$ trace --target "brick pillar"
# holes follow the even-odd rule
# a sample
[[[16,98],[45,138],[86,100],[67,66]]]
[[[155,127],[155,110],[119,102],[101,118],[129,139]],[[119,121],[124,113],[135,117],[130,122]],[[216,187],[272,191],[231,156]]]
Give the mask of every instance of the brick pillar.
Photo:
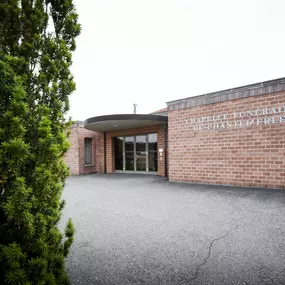
[[[70,170],[71,175],[85,174],[89,173],[102,172],[104,171],[104,147],[103,134],[101,133],[90,131],[84,128],[84,123],[79,121],[70,128],[70,134],[68,139],[70,144],[70,147],[65,156],[65,161]],[[84,149],[84,142],[85,138],[92,138],[92,165],[85,166]]]
[[[160,125],[158,130],[157,132],[158,150],[158,175],[163,176],[165,176],[165,151],[166,153],[165,147],[165,143],[164,136],[165,138],[164,131],[164,125]],[[160,149],[164,150],[162,151],[164,152],[160,153]]]
[[[108,173],[112,173],[114,170],[113,155],[113,151],[112,138],[108,132],[106,135],[106,172]]]

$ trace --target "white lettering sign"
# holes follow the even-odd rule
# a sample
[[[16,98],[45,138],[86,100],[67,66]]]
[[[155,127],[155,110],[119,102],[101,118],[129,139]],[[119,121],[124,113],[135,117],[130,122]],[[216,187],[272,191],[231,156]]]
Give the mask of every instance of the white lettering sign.
[[[193,124],[193,131],[213,130],[217,130],[246,127],[262,125],[281,124],[285,123],[285,105],[282,106],[270,108],[256,109],[243,111],[235,111],[231,114],[225,114],[210,116],[195,118],[191,118],[185,121],[188,123]],[[264,116],[267,115],[271,115],[273,116],[268,116],[260,118],[260,116]],[[255,116],[257,118],[251,118]]]

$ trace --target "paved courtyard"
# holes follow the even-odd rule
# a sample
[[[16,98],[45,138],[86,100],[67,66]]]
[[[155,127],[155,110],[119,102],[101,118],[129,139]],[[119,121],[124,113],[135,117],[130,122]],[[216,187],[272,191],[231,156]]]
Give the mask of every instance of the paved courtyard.
[[[114,174],[110,175],[95,174],[68,178],[64,193],[64,197],[67,203],[62,221],[63,224],[71,216],[76,227],[75,241],[67,262],[68,271],[73,285],[78,284],[86,285],[91,284],[121,285],[126,284],[253,284],[285,284],[285,191],[258,189],[243,189],[224,186],[211,186],[170,183],[163,178],[154,176]]]

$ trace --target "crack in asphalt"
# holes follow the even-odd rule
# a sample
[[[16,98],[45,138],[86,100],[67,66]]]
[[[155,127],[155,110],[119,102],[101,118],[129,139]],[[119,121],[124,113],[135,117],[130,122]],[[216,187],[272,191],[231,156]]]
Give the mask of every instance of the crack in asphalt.
[[[197,265],[194,276],[189,280],[191,281],[195,281],[197,279],[199,272],[199,271],[207,262],[211,255],[213,244],[214,246],[214,243],[220,240],[225,238],[234,230],[239,226],[237,224],[237,226],[231,229],[224,235],[214,239],[210,242],[208,249],[208,253],[206,257],[203,260],[203,262]]]

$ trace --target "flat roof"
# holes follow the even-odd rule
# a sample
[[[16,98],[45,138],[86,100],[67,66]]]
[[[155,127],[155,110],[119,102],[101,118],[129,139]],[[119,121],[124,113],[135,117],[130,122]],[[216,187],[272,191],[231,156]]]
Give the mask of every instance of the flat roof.
[[[253,96],[263,95],[278,92],[285,91],[285,77],[277,79],[262,82],[243,86],[210,93],[205,94],[166,102],[169,110],[181,109],[216,103],[232,100],[245,98]]]
[[[102,132],[133,129],[139,128],[157,125],[162,125],[168,122],[168,117],[159,115],[149,114],[115,114],[113,115],[109,115],[93,117],[88,119],[84,121],[84,127],[89,130],[93,131]]]

